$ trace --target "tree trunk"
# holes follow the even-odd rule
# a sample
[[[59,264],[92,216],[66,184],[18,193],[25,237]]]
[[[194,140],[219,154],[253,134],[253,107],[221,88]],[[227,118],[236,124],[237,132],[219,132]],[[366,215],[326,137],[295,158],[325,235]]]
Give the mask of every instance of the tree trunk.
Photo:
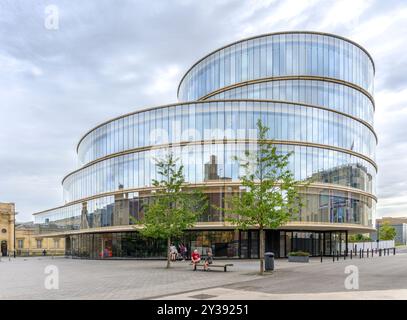
[[[166,268],[170,268],[171,261],[170,248],[171,243],[171,239],[169,236],[167,239],[167,264]]]
[[[260,227],[259,230],[259,250],[260,268],[260,274],[262,275],[264,271],[264,232],[263,227]]]

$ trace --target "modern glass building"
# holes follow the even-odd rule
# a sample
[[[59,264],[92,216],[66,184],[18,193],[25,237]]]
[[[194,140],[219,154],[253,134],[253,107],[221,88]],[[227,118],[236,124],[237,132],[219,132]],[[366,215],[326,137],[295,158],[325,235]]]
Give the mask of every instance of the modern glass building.
[[[170,150],[185,166],[185,177],[190,187],[203,187],[211,203],[221,208],[232,193],[239,192],[239,167],[233,156],[240,155],[247,149],[256,147],[256,123],[259,118],[270,128],[268,138],[282,153],[293,152],[290,162],[290,169],[298,180],[312,181],[303,191],[305,202],[298,219],[290,222],[278,229],[266,231],[266,250],[273,250],[278,257],[285,257],[292,250],[305,250],[314,255],[329,255],[343,250],[348,233],[365,233],[373,230],[372,223],[376,203],[375,188],[377,168],[375,157],[377,138],[373,125],[375,105],[373,95],[374,62],[368,52],[358,44],[339,36],[316,32],[278,32],[254,37],[236,42],[212,52],[195,63],[181,79],[178,89],[178,103],[141,110],[109,120],[90,130],[80,140],[77,147],[79,168],[66,176],[62,181],[65,205],[34,214],[36,223],[55,224],[66,238],[67,254],[89,258],[112,257],[164,257],[166,249],[164,243],[142,238],[132,224],[132,217],[138,219],[144,215],[143,207],[151,195],[151,180],[158,177],[153,158]],[[225,221],[224,212],[211,207],[182,239],[190,250],[211,247],[216,257],[255,258],[259,254],[258,232],[254,230],[237,230]]]

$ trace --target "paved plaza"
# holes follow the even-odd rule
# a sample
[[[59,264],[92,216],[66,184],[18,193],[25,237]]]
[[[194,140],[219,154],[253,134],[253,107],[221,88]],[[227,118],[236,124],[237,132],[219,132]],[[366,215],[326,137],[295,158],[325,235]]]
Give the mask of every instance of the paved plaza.
[[[170,270],[165,269],[165,261],[117,260],[84,260],[63,258],[39,257],[8,259],[2,258],[0,264],[0,300],[5,299],[217,299],[366,299],[407,299],[407,253],[402,252],[394,256],[347,259],[333,262],[331,258],[325,258],[322,264],[318,258],[312,258],[309,264],[289,263],[284,259],[276,260],[276,269],[273,273],[262,276],[257,275],[258,262],[254,260],[241,260],[233,261],[234,265],[229,272],[214,271],[206,272],[198,271],[194,272],[188,262],[176,262]],[[347,275],[344,271],[347,265],[355,265],[359,271],[359,290],[346,290],[344,284]],[[46,267],[52,265],[58,267],[59,289],[46,289]]]

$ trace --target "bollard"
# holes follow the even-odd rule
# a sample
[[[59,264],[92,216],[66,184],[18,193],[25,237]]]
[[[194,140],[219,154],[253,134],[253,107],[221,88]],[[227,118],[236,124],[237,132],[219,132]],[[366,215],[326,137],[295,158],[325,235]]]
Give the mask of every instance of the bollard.
[[[320,261],[322,264],[323,260],[323,253],[321,250],[320,255]]]
[[[344,252],[344,260],[346,260],[347,253],[348,253],[346,249]]]
[[[335,253],[333,251],[332,255],[333,259],[333,262],[335,262]]]
[[[337,261],[339,261],[339,257],[340,255],[339,251],[337,251]]]
[[[364,256],[364,249],[362,249],[361,257],[363,258]]]
[[[397,254],[396,253],[396,248],[394,246],[393,251],[393,255]]]
[[[360,248],[359,253],[359,257],[361,260],[362,256],[362,250]]]
[[[381,249],[379,249],[379,257],[381,257]]]
[[[386,254],[386,248],[384,248],[383,251],[383,256],[387,255]]]
[[[369,249],[367,249],[367,258],[369,258]]]
[[[353,256],[352,258],[353,254],[353,250],[351,250],[350,253],[350,258],[352,261]]]

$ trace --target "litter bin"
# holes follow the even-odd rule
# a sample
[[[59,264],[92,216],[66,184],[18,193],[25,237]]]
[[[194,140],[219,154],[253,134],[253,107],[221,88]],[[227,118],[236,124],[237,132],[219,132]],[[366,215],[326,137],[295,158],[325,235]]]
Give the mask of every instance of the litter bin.
[[[265,269],[266,271],[270,271],[274,270],[274,253],[272,252],[267,252],[264,254],[265,258]]]

